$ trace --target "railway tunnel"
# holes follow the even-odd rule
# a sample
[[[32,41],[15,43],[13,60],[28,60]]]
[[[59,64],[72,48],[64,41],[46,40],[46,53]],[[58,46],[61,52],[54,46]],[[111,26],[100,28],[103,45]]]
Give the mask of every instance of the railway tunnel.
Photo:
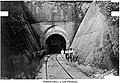
[[[46,41],[48,51],[50,52],[48,53],[60,53],[60,52],[62,49],[62,47],[65,51],[66,46],[66,42],[64,38],[65,37],[60,36],[62,35],[56,34],[52,34],[54,35],[49,36]]]
[[[69,38],[66,32],[61,28],[57,26],[53,26],[55,27],[51,27],[48,31],[46,31],[45,37],[45,41],[47,48],[49,54],[58,53],[60,53],[63,48],[64,50],[68,48],[70,44],[69,43]]]

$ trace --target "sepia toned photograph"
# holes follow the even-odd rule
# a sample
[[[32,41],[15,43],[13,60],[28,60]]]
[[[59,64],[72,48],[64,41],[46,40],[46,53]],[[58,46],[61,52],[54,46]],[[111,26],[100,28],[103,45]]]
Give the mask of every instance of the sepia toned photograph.
[[[119,76],[119,16],[112,16],[111,13],[113,11],[119,11],[119,2],[103,1],[94,1],[90,0],[90,1],[86,0],[86,1],[81,0],[71,1],[61,1],[57,0],[49,1],[51,0],[45,1],[36,0],[32,1],[0,1],[1,7],[1,11],[8,11],[8,16],[0,16],[1,28],[0,26],[1,32],[1,63],[0,61],[1,67],[1,79],[104,79],[109,76]]]

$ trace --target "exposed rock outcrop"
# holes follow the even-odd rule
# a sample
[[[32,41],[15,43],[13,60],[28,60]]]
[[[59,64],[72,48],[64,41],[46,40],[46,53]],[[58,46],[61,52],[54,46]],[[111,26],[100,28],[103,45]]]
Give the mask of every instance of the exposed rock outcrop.
[[[116,60],[118,59],[117,54],[118,52],[120,51],[114,51],[113,49],[114,45],[116,50],[118,49],[118,44],[111,44],[115,42],[118,43],[119,36],[118,38],[118,36],[119,32],[116,32],[120,30],[118,30],[118,22],[117,17],[113,17],[110,15],[111,11],[113,9],[112,7],[111,2],[93,2],[87,12],[76,34],[72,44],[71,47],[77,51],[78,58],[78,63],[80,64],[89,65],[100,68],[104,69],[108,69],[109,70],[113,68],[114,63],[112,59],[113,56],[116,56]],[[111,10],[109,10],[110,6],[112,8]],[[112,40],[112,38],[114,38],[117,40]],[[79,50],[81,51],[78,52],[78,50]],[[114,36],[112,35],[113,33],[114,35]],[[115,53],[117,53],[116,54],[112,54]],[[116,62],[117,63],[120,61]],[[116,29],[117,31],[115,31]],[[118,68],[118,65],[117,66]]]

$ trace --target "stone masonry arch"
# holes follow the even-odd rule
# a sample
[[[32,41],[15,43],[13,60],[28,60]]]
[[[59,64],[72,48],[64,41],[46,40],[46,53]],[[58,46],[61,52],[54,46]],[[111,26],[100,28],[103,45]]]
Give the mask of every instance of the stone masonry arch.
[[[59,35],[63,36],[66,42],[66,49],[68,49],[70,44],[68,35],[67,34],[63,29],[57,26],[55,26],[51,28],[45,33],[45,41],[46,41],[48,37],[54,34],[59,34]]]

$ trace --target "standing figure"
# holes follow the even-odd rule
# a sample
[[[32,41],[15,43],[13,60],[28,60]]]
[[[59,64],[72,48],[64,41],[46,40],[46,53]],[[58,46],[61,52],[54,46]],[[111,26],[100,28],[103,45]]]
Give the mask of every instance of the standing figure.
[[[69,62],[69,51],[67,49],[65,52],[65,57]]]
[[[73,62],[73,50],[74,49],[70,48],[69,53],[69,57],[71,62]]]
[[[64,51],[62,47],[61,54],[63,58],[64,56]]]

